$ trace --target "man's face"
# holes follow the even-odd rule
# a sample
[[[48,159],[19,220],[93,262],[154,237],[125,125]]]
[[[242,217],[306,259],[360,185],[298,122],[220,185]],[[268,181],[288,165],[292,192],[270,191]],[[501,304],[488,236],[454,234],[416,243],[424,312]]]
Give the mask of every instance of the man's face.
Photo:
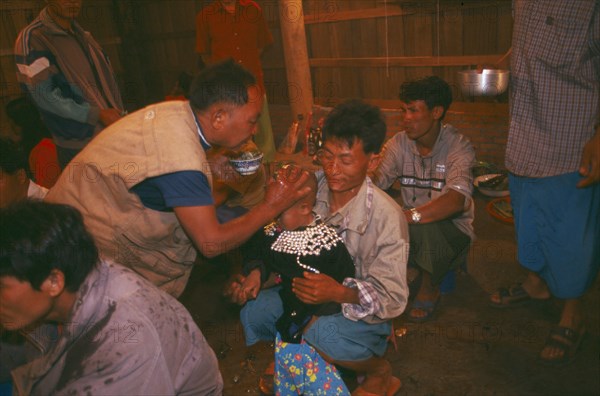
[[[263,98],[256,88],[248,88],[248,103],[240,107],[232,107],[228,109],[224,123],[224,128],[217,144],[223,147],[234,150],[241,148],[257,131],[257,125],[262,107],[263,102]]]
[[[15,202],[25,199],[27,196],[27,190],[29,185],[29,181],[24,170],[19,170],[13,174],[11,174],[0,169],[0,208],[3,208]]]
[[[53,300],[48,294],[44,292],[45,287],[43,283],[40,291],[34,290],[29,282],[23,282],[12,276],[0,276],[0,325],[8,330],[19,330],[35,323],[43,321],[51,312]],[[47,280],[44,282],[51,282]]]
[[[64,19],[75,19],[79,14],[81,10],[82,0],[49,0],[48,3],[49,6],[53,15],[57,16]]]
[[[431,111],[423,100],[419,100],[406,103],[402,101],[400,108],[402,115],[402,126],[408,137],[412,140],[418,141],[436,130],[436,127],[440,119],[441,114],[440,110],[444,110],[440,107],[434,107]]]
[[[375,158],[376,154],[365,154],[362,141],[356,141],[351,147],[344,141],[335,138],[326,140],[318,155],[323,167],[330,191],[337,193],[352,192],[357,193],[367,174],[376,165]]]

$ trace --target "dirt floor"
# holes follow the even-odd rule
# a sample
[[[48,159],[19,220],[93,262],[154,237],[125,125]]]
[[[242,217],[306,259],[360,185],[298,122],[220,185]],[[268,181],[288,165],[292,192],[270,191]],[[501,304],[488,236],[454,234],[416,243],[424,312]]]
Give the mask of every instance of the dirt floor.
[[[476,213],[475,228],[478,238],[471,248],[466,272],[457,273],[455,291],[443,296],[433,319],[425,324],[408,324],[402,316],[393,321],[399,334],[406,330],[406,334],[396,338],[397,349],[390,343],[386,356],[392,364],[394,373],[403,383],[399,395],[600,395],[600,310],[600,280],[596,282],[584,300],[587,324],[587,334],[573,363],[563,368],[546,367],[537,363],[537,357],[552,326],[558,320],[560,309],[557,301],[536,302],[516,308],[499,310],[488,306],[488,294],[500,286],[506,286],[523,279],[524,274],[516,263],[516,253],[513,227],[491,217],[484,209],[490,199],[476,193]],[[238,320],[239,308],[229,303],[221,297],[221,291],[229,272],[226,262],[198,265],[181,300],[189,309],[219,357],[226,395],[251,395],[260,394],[257,384],[259,376],[272,358],[272,346],[264,344],[250,350],[244,346],[243,333]]]

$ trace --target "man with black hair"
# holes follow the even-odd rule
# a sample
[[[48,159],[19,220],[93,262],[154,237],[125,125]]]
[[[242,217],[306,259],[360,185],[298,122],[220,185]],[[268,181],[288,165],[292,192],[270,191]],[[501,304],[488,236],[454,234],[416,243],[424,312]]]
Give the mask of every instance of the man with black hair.
[[[71,159],[95,136],[122,116],[124,109],[115,75],[108,57],[90,33],[83,30],[76,20],[81,11],[83,0],[45,0],[47,4],[36,18],[20,32],[16,40],[14,50],[17,69],[17,79],[39,110],[43,120],[52,134],[56,145],[60,165],[63,170]]]
[[[332,302],[341,304],[343,312],[314,318],[307,326],[303,334],[304,341],[314,348],[327,361],[362,374],[366,377],[354,394],[394,394],[401,386],[400,380],[393,376],[391,365],[383,356],[387,348],[387,339],[391,331],[391,320],[402,313],[407,303],[406,265],[408,257],[408,232],[406,220],[401,209],[394,200],[374,185],[367,174],[374,171],[379,159],[379,153],[385,138],[386,126],[379,109],[358,100],[350,100],[335,107],[326,119],[323,129],[324,144],[318,155],[324,170],[317,173],[318,189],[314,211],[329,225],[335,228],[353,258],[356,274],[340,283],[328,275],[306,271],[299,277],[293,279],[292,288],[299,300],[307,304],[322,304]],[[235,301],[246,304],[241,313],[253,330],[254,339],[247,339],[248,344],[263,340],[273,340],[275,336],[275,322],[284,311],[277,291],[266,289],[259,293],[255,301]]]
[[[70,206],[28,201],[1,210],[0,239],[0,324],[7,330],[31,329],[40,324],[51,322],[61,325],[58,337],[43,355],[12,371],[14,389],[20,395],[43,394],[144,394],[221,395],[223,385],[216,357],[190,315],[179,302],[122,266],[100,259],[92,237],[85,229],[81,215]],[[46,333],[34,330],[28,334],[34,341],[45,341]]]
[[[410,231],[410,247],[409,266],[419,268],[421,272],[421,284],[408,315],[410,320],[421,322],[431,318],[441,293],[439,285],[448,272],[464,262],[471,241],[474,237],[473,225],[474,207],[472,198],[473,184],[471,168],[476,160],[472,144],[452,126],[441,122],[452,101],[452,93],[448,84],[437,76],[402,83],[400,95],[403,131],[396,134],[385,145],[381,161],[374,175],[375,184],[386,191],[394,182],[399,181],[401,188],[401,201]]]
[[[106,256],[134,270],[162,289],[177,297],[183,292],[196,257],[196,247],[205,257],[213,257],[237,247],[273,218],[308,192],[300,187],[308,175],[303,175],[295,182],[269,183],[264,199],[242,216],[221,225],[218,221],[211,189],[213,172],[235,172],[222,155],[220,162],[207,159],[207,153],[220,147],[235,150],[242,147],[254,134],[262,105],[262,97],[254,87],[256,80],[250,72],[229,60],[206,68],[198,74],[192,84],[189,101],[169,101],[149,106],[127,116],[109,127],[82,151],[62,175],[47,197],[47,201],[68,204],[79,209],[101,252]]]
[[[35,183],[29,178],[27,161],[23,151],[19,145],[8,138],[2,137],[0,140],[0,209],[11,204],[28,198],[35,199],[43,199],[49,190]]]

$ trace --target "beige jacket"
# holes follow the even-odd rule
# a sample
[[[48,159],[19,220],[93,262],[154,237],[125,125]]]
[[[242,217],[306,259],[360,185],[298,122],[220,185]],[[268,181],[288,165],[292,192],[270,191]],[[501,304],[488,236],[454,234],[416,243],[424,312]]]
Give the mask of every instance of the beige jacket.
[[[323,218],[324,222],[335,228],[344,241],[354,263],[356,271],[355,281],[366,284],[373,291],[369,298],[377,301],[375,312],[367,315],[357,315],[358,310],[350,307],[354,304],[341,304],[345,316],[352,320],[362,320],[371,324],[384,322],[400,315],[405,309],[408,299],[408,287],[406,279],[406,271],[409,249],[409,239],[408,226],[402,210],[396,202],[384,192],[372,184],[371,180],[367,177],[356,196],[342,208],[332,214],[329,204],[329,187],[322,171],[318,171],[319,187],[314,210]]]
[[[178,296],[183,292],[196,256],[196,251],[173,212],[161,212],[146,208],[135,193],[130,192],[131,187],[148,178],[179,171],[194,170],[204,172],[212,186],[212,177],[200,140],[197,124],[188,102],[171,101],[149,106],[126,117],[107,128],[88,145],[67,167],[47,197],[46,201],[69,204],[81,211],[87,228],[94,236],[101,254],[131,268],[168,293]]]

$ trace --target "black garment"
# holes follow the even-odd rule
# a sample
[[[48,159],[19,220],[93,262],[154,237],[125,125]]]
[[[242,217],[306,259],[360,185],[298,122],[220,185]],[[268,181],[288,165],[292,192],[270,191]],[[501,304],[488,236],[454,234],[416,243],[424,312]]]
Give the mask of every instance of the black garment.
[[[284,312],[276,323],[276,327],[284,342],[299,343],[302,338],[302,331],[313,315],[319,316],[330,315],[341,311],[340,304],[331,302],[317,305],[302,303],[293,292],[291,283],[294,277],[302,277],[304,271],[312,272],[309,267],[331,277],[341,283],[346,277],[355,277],[355,268],[351,257],[342,240],[338,236],[334,241],[326,237],[321,238],[318,231],[325,231],[329,236],[335,233],[335,229],[318,221],[316,224],[300,228],[294,231],[282,231],[276,223],[269,224],[263,230],[259,230],[244,246],[242,253],[244,257],[244,271],[247,275],[252,269],[259,268],[261,272],[261,281],[264,282],[272,272],[279,274],[282,288],[279,293],[283,304]],[[308,231],[309,235],[315,230],[313,237],[305,241],[304,246],[300,246],[300,250],[310,245],[308,250],[317,254],[299,254],[276,251],[277,247],[282,245],[280,238],[291,240],[297,235]],[[306,267],[301,266],[298,261]]]

